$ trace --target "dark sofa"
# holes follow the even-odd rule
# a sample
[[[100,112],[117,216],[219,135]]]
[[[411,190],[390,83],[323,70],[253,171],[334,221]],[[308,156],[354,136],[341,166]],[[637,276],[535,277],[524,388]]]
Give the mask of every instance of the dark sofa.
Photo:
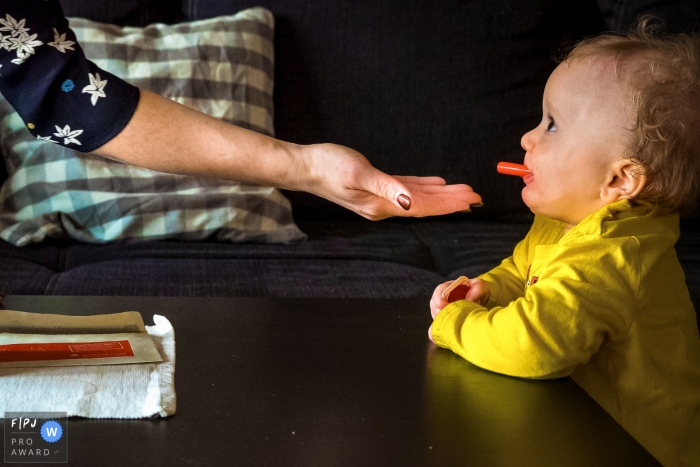
[[[374,223],[306,193],[289,193],[297,223],[310,239],[293,245],[232,244],[168,241],[130,242],[96,245],[54,241],[20,249],[0,241],[0,292],[7,294],[226,296],[423,298],[427,301],[436,284],[459,275],[474,276],[498,264],[526,232],[532,217],[520,199],[521,180],[496,174],[495,167],[499,160],[521,161],[520,136],[539,123],[542,90],[561,46],[605,30],[626,30],[639,14],[652,13],[664,19],[670,31],[692,31],[700,24],[698,1],[552,0],[464,1],[316,0],[60,0],[66,14],[115,24],[142,26],[154,22],[172,23],[229,14],[254,5],[266,6],[275,16],[275,125],[277,138],[299,143],[334,142],[360,150],[376,167],[393,174],[439,175],[451,182],[468,183],[483,196],[485,206],[474,212],[427,219],[391,219]],[[683,232],[677,248],[695,304],[700,304],[700,230],[697,219],[683,220]]]

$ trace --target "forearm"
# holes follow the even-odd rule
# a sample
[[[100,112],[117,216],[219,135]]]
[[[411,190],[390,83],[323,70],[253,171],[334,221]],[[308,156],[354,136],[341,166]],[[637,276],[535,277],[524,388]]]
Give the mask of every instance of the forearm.
[[[140,100],[131,120],[117,136],[92,152],[102,156],[158,171],[231,180],[292,190],[305,191],[320,196],[347,208],[369,219],[377,220],[396,215],[421,217],[467,210],[471,204],[481,202],[481,197],[466,185],[445,185],[445,181],[438,177],[393,177],[375,169],[363,155],[349,148],[333,144],[300,145],[289,143],[226,123],[147,91],[141,91]]]
[[[585,362],[600,344],[601,336],[595,326],[586,322],[578,332],[584,335],[562,335],[561,324],[545,310],[531,311],[535,306],[521,298],[505,307],[498,307],[488,310],[470,302],[455,302],[444,308],[437,316],[432,326],[432,337],[438,345],[451,350],[477,366],[492,371],[513,376],[531,378],[555,378],[569,375],[578,364]],[[546,315],[545,321],[533,320],[533,315]]]
[[[602,279],[597,285],[581,281],[575,269],[568,272],[559,270],[560,276],[542,278],[521,297],[504,306],[487,309],[471,302],[461,301],[452,303],[439,312],[432,325],[432,337],[437,344],[453,351],[474,364],[489,370],[514,376],[534,378],[548,378],[564,376],[571,373],[577,365],[587,362],[605,340],[611,342],[624,338],[634,317],[636,297],[630,293],[637,289],[622,281],[613,282]],[[614,266],[601,260],[600,265],[604,271],[610,271]],[[580,264],[581,257],[576,257],[573,264]]]
[[[233,180],[249,183],[295,190],[307,188],[309,181],[298,173],[305,168],[302,146],[281,141],[249,130],[232,125],[142,89],[139,104],[130,121],[121,133],[98,149],[94,153],[130,164],[164,172]]]

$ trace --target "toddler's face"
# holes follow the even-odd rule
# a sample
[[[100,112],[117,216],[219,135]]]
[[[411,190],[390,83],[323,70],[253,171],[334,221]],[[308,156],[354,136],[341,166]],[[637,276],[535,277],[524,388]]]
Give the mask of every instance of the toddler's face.
[[[609,203],[610,199],[604,195],[604,188],[615,183],[615,165],[623,158],[629,158],[628,139],[631,135],[629,119],[626,115],[627,101],[615,76],[612,61],[600,60],[592,64],[587,60],[574,60],[559,65],[548,79],[543,98],[543,119],[540,125],[522,137],[521,143],[526,152],[524,163],[532,172],[524,178],[526,185],[522,192],[523,200],[534,213],[575,225],[591,213]]]

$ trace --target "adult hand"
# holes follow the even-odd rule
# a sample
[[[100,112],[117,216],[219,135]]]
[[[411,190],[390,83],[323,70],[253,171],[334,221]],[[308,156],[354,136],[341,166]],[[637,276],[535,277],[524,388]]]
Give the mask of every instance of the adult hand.
[[[465,184],[446,185],[445,179],[438,177],[392,176],[375,169],[362,154],[349,148],[333,144],[317,144],[301,147],[302,157],[301,169],[305,174],[295,173],[289,175],[307,184],[296,184],[300,190],[308,191],[345,207],[371,220],[378,220],[392,216],[419,217],[447,214],[459,211],[469,211],[471,205],[481,203],[481,197]],[[400,195],[407,197],[410,204],[403,203],[408,209],[401,206]]]

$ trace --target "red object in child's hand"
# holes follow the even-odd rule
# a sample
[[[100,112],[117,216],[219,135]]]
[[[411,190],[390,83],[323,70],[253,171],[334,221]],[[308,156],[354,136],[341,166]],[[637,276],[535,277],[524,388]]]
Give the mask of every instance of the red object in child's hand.
[[[450,303],[460,300],[464,300],[467,294],[471,287],[463,284],[458,286],[448,295],[447,300]]]
[[[507,162],[499,162],[497,166],[497,171],[502,174],[524,177],[530,173],[530,171],[525,165]]]
[[[468,278],[464,276],[460,276],[460,277],[451,283],[442,293],[442,298],[450,303],[460,300],[464,300],[467,294],[471,287],[467,284]]]

